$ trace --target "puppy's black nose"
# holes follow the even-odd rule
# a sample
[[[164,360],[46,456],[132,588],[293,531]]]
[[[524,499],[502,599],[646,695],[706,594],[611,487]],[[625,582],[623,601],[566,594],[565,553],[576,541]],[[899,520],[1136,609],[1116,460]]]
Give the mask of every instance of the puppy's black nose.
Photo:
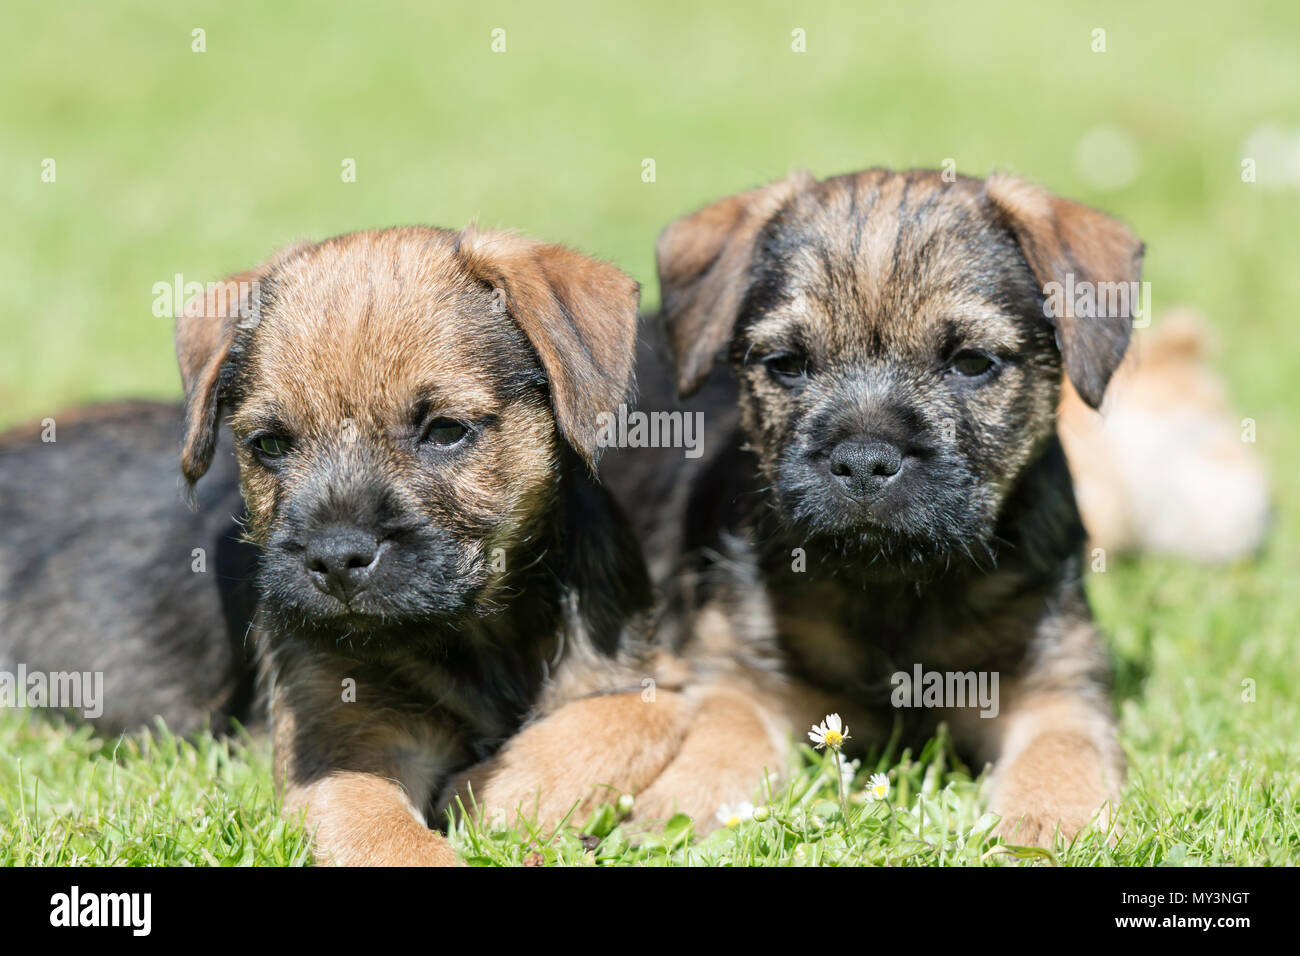
[[[331,527],[317,534],[307,545],[304,552],[304,560],[308,575],[317,588],[346,603],[365,586],[373,571],[378,559],[379,545],[374,535],[355,527]]]
[[[868,498],[880,494],[888,483],[902,470],[903,456],[899,448],[889,443],[881,441],[852,441],[840,442],[829,455],[830,472],[845,492],[856,499]]]

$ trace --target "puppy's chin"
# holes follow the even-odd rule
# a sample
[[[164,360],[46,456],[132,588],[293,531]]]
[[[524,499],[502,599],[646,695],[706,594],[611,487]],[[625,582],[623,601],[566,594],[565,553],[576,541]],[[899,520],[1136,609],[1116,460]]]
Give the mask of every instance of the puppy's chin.
[[[981,484],[964,468],[936,460],[923,463],[897,485],[866,500],[853,499],[827,478],[825,471],[805,462],[784,462],[775,489],[777,513],[794,537],[807,540],[818,552],[816,560],[809,560],[809,571],[820,565],[841,574],[925,579],[965,563],[987,568],[992,560],[990,545],[996,524],[997,496]]]
[[[495,602],[483,599],[488,590],[486,568],[467,570],[440,555],[415,553],[394,558],[369,582],[345,601],[318,588],[307,574],[300,554],[278,548],[265,554],[259,576],[259,588],[263,596],[262,614],[277,631],[336,644],[347,643],[359,648],[420,639],[456,630],[470,619],[496,611]]]

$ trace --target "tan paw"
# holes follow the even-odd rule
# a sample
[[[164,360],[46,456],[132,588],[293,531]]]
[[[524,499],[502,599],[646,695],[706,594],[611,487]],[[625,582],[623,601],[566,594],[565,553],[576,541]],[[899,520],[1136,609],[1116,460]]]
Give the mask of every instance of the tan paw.
[[[671,760],[685,731],[688,710],[678,695],[661,691],[654,701],[644,701],[639,694],[609,695],[578,700],[519,732],[496,757],[463,773],[454,788],[466,810],[476,810],[485,819],[512,822],[521,817],[551,828],[566,818],[575,824],[601,802],[614,802],[621,793],[635,793],[654,779]]]
[[[1012,844],[1053,848],[1058,835],[1066,845],[1092,822],[1103,832],[1109,829],[1111,799],[1099,784],[1078,789],[1047,785],[1035,786],[1028,781],[1011,778],[996,790],[991,809],[1001,818],[992,834]]]

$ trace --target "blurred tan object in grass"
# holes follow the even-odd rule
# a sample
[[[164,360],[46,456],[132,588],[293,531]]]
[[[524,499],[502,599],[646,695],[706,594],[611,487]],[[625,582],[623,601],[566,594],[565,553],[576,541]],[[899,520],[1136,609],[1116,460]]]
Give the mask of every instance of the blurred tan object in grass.
[[[1136,552],[1171,554],[1206,562],[1224,562],[1259,551],[1272,523],[1266,472],[1253,449],[1245,421],[1232,414],[1224,384],[1208,365],[1211,338],[1202,320],[1189,310],[1174,310],[1147,331],[1139,331],[1110,388],[1100,414],[1086,407],[1066,381],[1059,411],[1059,432],[1071,466],[1078,503],[1092,545],[1109,553]]]

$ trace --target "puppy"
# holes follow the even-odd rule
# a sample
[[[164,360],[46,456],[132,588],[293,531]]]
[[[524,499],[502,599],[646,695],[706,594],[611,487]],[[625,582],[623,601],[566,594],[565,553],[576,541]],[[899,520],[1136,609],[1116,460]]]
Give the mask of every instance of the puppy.
[[[1117,797],[1124,766],[1107,693],[1107,662],[1080,584],[1083,533],[1055,425],[1063,370],[1082,401],[1095,409],[1125,352],[1132,324],[1128,312],[1089,318],[1044,307],[1054,283],[1139,282],[1142,246],[1125,226],[1100,213],[1005,176],[947,182],[939,173],[871,171],[817,182],[803,174],[720,203],[668,227],[658,246],[665,319],[680,393],[690,394],[706,382],[719,353],[727,358],[738,411],[733,437],[719,447],[699,493],[720,504],[710,528],[691,524],[686,638],[713,628],[794,680],[784,709],[794,729],[812,724],[827,710],[847,711],[858,743],[883,739],[897,718],[919,740],[945,720],[977,761],[995,763],[992,804],[1006,836],[1036,844],[1074,833]],[[953,697],[917,708],[921,688],[909,684],[918,669],[924,674],[998,676],[995,707],[959,706]]]
[[[205,728],[227,730],[233,717],[247,725],[252,717],[253,671],[244,640],[255,601],[252,581],[257,550],[243,540],[236,518],[243,511],[230,436],[222,435],[210,477],[198,487],[192,508],[183,500],[176,465],[182,410],[175,404],[123,401],[55,414],[48,423],[13,429],[0,438],[0,672],[102,674],[101,699],[72,712],[108,736],[149,726],[160,716],[172,732],[182,736]]]
[[[803,174],[721,201],[667,227],[657,246],[667,350],[646,343],[640,357],[641,408],[703,411],[708,425],[701,458],[631,449],[609,456],[601,473],[629,509],[664,595],[659,636],[689,659],[696,709],[669,762],[650,779],[631,774],[617,783],[638,789],[637,812],[653,816],[679,809],[707,822],[721,801],[752,796],[763,772],[784,767],[786,743],[834,711],[847,717],[850,749],[884,741],[899,720],[909,740],[923,741],[945,721],[969,756],[994,765],[992,805],[1009,840],[1041,844],[1072,834],[1117,800],[1124,768],[1108,694],[1108,661],[1081,587],[1084,536],[1055,422],[1063,375],[1094,409],[1125,352],[1132,322],[1128,313],[1089,318],[1044,308],[1053,282],[1137,282],[1143,247],[1125,226],[1106,215],[1006,176],[948,181],[938,172],[874,170],[820,181]],[[975,702],[976,684],[996,689],[989,707]],[[652,741],[654,734],[627,723],[617,733]],[[588,754],[576,746],[568,755],[576,775]],[[931,694],[927,674],[936,674],[949,693]]]
[[[210,467],[223,414],[232,424],[250,538],[261,549],[254,637],[270,703],[276,770],[289,811],[304,810],[321,861],[343,864],[452,864],[456,855],[429,825],[454,772],[487,757],[522,725],[577,697],[639,687],[649,665],[641,630],[649,596],[645,571],[627,526],[592,474],[599,414],[624,399],[631,382],[638,288],[623,272],[568,250],[498,233],[410,228],[353,234],[289,248],[231,283],[238,295],[209,294],[188,304],[176,326],[177,353],[187,394],[182,472],[193,483]]]

